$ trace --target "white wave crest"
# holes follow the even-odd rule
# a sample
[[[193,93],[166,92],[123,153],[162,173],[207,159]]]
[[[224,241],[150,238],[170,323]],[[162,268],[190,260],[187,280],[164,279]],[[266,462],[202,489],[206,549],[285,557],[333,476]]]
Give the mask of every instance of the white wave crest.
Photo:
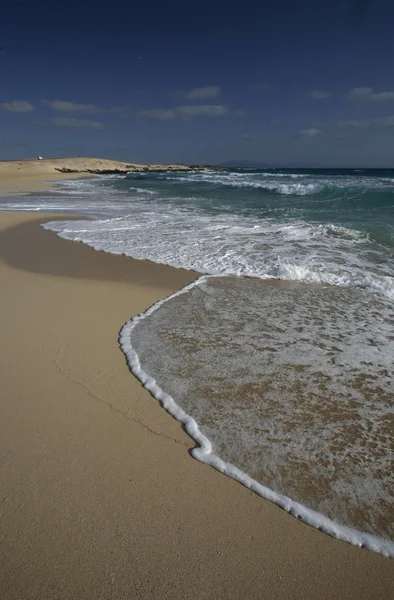
[[[47,223],[45,227],[56,230],[62,238],[81,241],[97,249],[115,253],[122,253],[132,257],[215,275],[220,274],[266,278],[277,278],[355,287],[385,296],[390,299],[394,298],[393,261],[387,248],[375,246],[373,251],[367,235],[359,231],[331,224],[325,225],[302,222],[279,223],[275,220],[261,220],[233,215],[208,215],[194,210],[184,210],[178,207],[169,207],[153,200],[147,204],[143,201],[134,203],[132,216],[125,216],[116,220],[106,219],[87,222],[72,221]]]
[[[332,223],[320,224],[292,217],[291,203],[287,203],[284,217],[263,218],[253,209],[249,215],[235,212],[231,205],[224,207],[223,212],[210,212],[211,202],[215,209],[215,193],[208,193],[204,202],[208,202],[208,211],[200,207],[201,197],[185,197],[180,205],[177,196],[162,197],[160,193],[152,193],[137,185],[117,190],[101,179],[75,180],[62,182],[60,189],[68,191],[67,195],[31,196],[3,200],[0,206],[3,210],[20,209],[68,212],[96,217],[94,221],[54,223],[45,226],[54,229],[64,238],[78,240],[98,249],[207,273],[247,276],[264,278],[275,277],[356,287],[390,298],[394,298],[394,262],[392,251],[369,240],[368,235],[356,229]],[[246,173],[225,175],[216,173],[198,172],[187,176],[197,179],[205,178],[244,181]],[[275,206],[267,214],[275,214]],[[158,188],[149,191],[157,192]]]
[[[129,187],[129,190],[133,192],[141,193],[145,195],[157,195],[157,192],[153,190],[145,189],[147,188],[133,187]]]
[[[286,175],[282,174],[274,175],[262,174],[254,175],[249,175],[245,173],[235,173],[223,174],[202,172],[198,174],[194,173],[178,176],[165,175],[164,180],[176,183],[204,183],[211,184],[215,186],[223,186],[237,188],[259,189],[278,194],[300,196],[317,194],[324,189],[324,184],[318,182],[314,182],[302,175]],[[294,179],[302,178],[306,179],[305,182],[294,182]],[[282,176],[289,180],[288,182],[283,182]],[[268,177],[271,181],[267,181]]]

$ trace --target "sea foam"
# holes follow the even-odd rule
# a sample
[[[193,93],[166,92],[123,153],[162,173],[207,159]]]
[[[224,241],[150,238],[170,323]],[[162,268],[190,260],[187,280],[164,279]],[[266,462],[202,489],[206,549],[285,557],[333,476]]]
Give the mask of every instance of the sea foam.
[[[187,269],[214,275],[229,275],[300,280],[310,282],[362,288],[385,296],[390,299],[394,299],[394,280],[390,266],[392,262],[391,253],[384,248],[370,243],[366,233],[333,224],[309,224],[299,220],[286,225],[269,218],[256,223],[255,219],[233,215],[218,215],[214,217],[191,210],[174,207],[169,213],[168,208],[153,199],[148,203],[137,200],[133,214],[113,219],[97,219],[88,223],[81,221],[48,222],[43,227],[57,231],[60,237],[85,243],[96,249]]]

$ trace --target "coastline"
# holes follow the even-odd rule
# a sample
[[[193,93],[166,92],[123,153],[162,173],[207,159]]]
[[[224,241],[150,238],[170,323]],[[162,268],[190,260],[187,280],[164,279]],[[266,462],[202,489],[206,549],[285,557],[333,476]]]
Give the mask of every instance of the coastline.
[[[203,170],[207,168],[213,168],[221,170],[226,170],[225,168],[208,166],[196,165],[192,167],[185,165],[172,164],[166,165],[127,163],[115,160],[85,157],[72,158],[34,159],[4,161],[0,161],[0,196],[10,196],[47,189],[54,189],[53,185],[57,180],[87,177],[103,174],[124,174],[128,172],[152,172]]]
[[[333,539],[301,523],[233,481],[189,457],[193,442],[128,371],[117,341],[119,330],[128,319],[196,278],[195,273],[95,251],[82,244],[72,244],[39,227],[39,223],[64,217],[57,215],[0,212],[3,301],[2,430],[4,465],[3,534],[8,550],[3,567],[4,596],[8,598],[76,597],[239,598],[261,598],[265,592],[271,598],[388,598],[393,592],[393,561]]]
[[[92,177],[92,175],[79,173],[77,174],[48,173],[36,175],[28,173],[16,178],[12,173],[0,174],[0,197],[10,197],[20,195],[27,195],[33,192],[37,192],[41,190],[52,190],[56,189],[56,181],[83,178],[88,177]]]

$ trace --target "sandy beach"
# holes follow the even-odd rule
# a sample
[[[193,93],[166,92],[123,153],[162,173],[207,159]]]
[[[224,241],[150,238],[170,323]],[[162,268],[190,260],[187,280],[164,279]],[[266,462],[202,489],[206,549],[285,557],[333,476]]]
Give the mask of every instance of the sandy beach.
[[[53,232],[43,230],[39,225],[60,215],[0,212],[1,359],[0,363],[1,397],[1,529],[0,596],[6,600],[87,599],[262,599],[388,599],[394,596],[394,560],[345,544],[303,524],[234,481],[191,458],[192,441],[177,422],[170,417],[130,373],[118,343],[120,327],[134,315],[193,280],[195,273],[95,251],[89,247],[57,238]],[[59,172],[43,172],[40,164],[19,176],[16,170],[0,170],[0,193],[43,189],[45,181],[60,179]]]
[[[33,159],[17,161],[0,161],[0,196],[21,194],[44,189],[53,189],[53,183],[57,180],[91,176],[93,172],[98,173],[112,171],[153,171],[176,170],[191,170],[188,166],[175,164],[167,165],[148,165],[133,163],[128,163],[107,159],[78,157],[74,158]]]

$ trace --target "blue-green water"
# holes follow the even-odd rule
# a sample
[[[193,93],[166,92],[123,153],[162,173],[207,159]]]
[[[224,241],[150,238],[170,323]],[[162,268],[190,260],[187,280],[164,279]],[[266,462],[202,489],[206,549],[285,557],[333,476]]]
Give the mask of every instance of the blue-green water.
[[[340,283],[374,287],[391,295],[390,280],[384,281],[378,277],[392,277],[394,273],[394,170],[312,170],[244,170],[165,173],[132,173],[128,175],[93,179],[88,182],[72,181],[65,183],[57,196],[48,194],[2,203],[3,208],[26,207],[78,212],[106,219],[96,223],[88,234],[90,243],[107,249],[205,272],[285,278]],[[118,218],[111,224],[110,217]]]
[[[132,175],[125,179],[110,184],[121,190],[125,190],[130,182],[138,181],[139,191],[146,190],[171,197],[171,202],[180,207],[190,207],[190,195],[194,205],[211,214],[236,213],[240,215],[262,219],[294,220],[326,225],[334,224],[363,232],[371,236],[374,241],[390,246],[394,246],[394,170],[344,170],[281,170],[216,172],[188,174],[150,174]]]
[[[47,209],[59,208],[103,218],[87,226],[69,225],[61,234],[74,239],[79,238],[97,248],[212,274],[240,275],[324,283],[356,287],[394,299],[394,171],[325,170],[321,171],[233,171],[177,172],[179,173],[135,173],[128,176],[69,183],[67,203],[62,196],[45,203]]]

